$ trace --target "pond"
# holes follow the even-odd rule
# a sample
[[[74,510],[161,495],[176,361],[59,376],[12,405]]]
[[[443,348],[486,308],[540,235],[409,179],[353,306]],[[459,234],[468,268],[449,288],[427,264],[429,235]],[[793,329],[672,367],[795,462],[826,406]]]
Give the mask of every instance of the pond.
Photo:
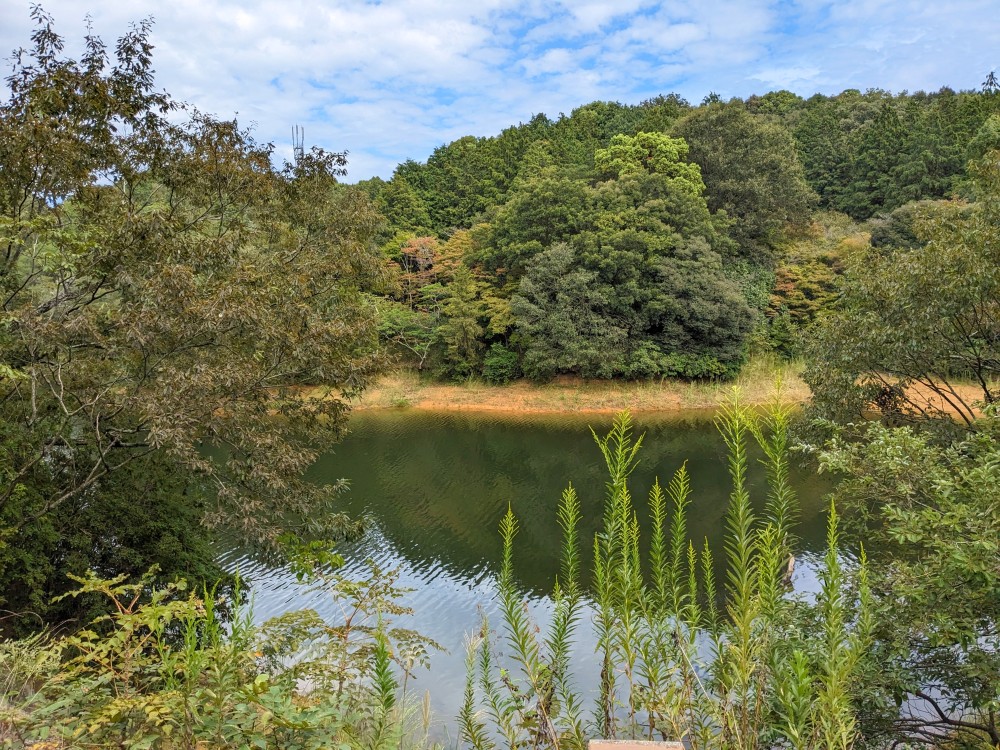
[[[534,616],[544,624],[559,563],[561,537],[555,507],[569,481],[579,493],[583,514],[581,539],[590,540],[601,524],[605,478],[603,461],[589,429],[605,434],[613,417],[595,414],[521,417],[483,413],[398,411],[361,411],[352,415],[347,439],[311,469],[316,481],[349,480],[350,488],[342,497],[342,508],[351,515],[370,517],[369,529],[360,541],[339,546],[348,571],[364,575],[369,557],[385,568],[399,568],[401,585],[414,589],[401,602],[415,611],[401,624],[439,641],[448,651],[434,654],[430,671],[420,670],[411,686],[420,693],[430,688],[437,722],[450,727],[461,703],[464,675],[464,638],[479,629],[481,611],[499,628],[495,578],[502,558],[498,524],[509,504],[521,524],[515,547],[516,576]],[[686,460],[693,490],[688,522],[690,536],[699,546],[706,537],[720,559],[723,527],[730,488],[724,444],[707,413],[637,416],[635,432],[645,434],[638,467],[630,483],[644,535],[648,533],[645,497],[656,476],[664,485]],[[262,620],[290,610],[311,607],[336,620],[338,609],[329,597],[299,584],[288,571],[263,564],[237,546],[221,552],[222,563],[252,580],[255,618]],[[792,478],[800,499],[798,534],[801,549],[794,584],[799,591],[815,587],[812,563],[825,547],[825,495],[833,486],[828,478],[795,467]],[[574,670],[583,688],[594,682],[599,671],[590,634],[582,627],[573,657]],[[751,476],[755,504],[764,503],[764,468],[754,459]]]

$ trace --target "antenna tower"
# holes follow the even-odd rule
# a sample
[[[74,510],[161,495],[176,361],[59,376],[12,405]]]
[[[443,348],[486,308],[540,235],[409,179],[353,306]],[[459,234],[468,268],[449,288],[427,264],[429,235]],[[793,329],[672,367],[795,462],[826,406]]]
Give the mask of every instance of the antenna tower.
[[[296,124],[293,128],[293,150],[294,160],[297,165],[304,159],[304,129]]]

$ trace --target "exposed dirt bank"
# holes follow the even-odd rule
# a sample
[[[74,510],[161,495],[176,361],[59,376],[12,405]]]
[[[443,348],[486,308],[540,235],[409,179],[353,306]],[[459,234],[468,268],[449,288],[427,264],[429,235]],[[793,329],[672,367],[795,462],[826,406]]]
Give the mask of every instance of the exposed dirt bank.
[[[665,412],[718,408],[730,395],[734,385],[740,387],[743,401],[750,404],[762,404],[774,399],[777,382],[781,380],[781,400],[790,403],[803,403],[811,394],[800,376],[801,367],[795,364],[751,362],[735,381],[694,383],[673,380],[636,382],[588,381],[575,378],[562,378],[543,384],[521,381],[505,386],[493,386],[482,383],[449,384],[421,380],[415,373],[401,372],[386,376],[352,405],[357,409],[406,408],[434,410],[498,411],[520,413],[554,413],[575,412],[612,413],[627,409],[633,412]]]

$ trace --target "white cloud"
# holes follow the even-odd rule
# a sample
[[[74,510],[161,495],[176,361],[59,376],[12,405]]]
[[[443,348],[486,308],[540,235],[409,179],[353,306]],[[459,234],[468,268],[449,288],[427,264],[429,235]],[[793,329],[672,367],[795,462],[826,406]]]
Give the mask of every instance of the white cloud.
[[[256,122],[259,139],[275,142],[286,155],[292,124],[305,125],[307,142],[351,152],[351,177],[388,176],[397,162],[410,158],[422,160],[438,145],[466,134],[489,135],[542,111],[553,116],[599,98],[632,102],[673,90],[696,102],[712,89],[727,97],[786,87],[805,95],[849,88],[928,89],[977,87],[989,70],[1000,66],[1000,25],[994,24],[995,0],[954,0],[950,5],[883,0],[673,0],[669,3],[644,0],[384,0],[375,4],[349,0],[137,0],[127,3],[114,0],[45,0],[59,30],[78,50],[85,6],[92,14],[95,31],[110,43],[135,19],[154,15],[154,61],[159,86],[206,111]],[[29,44],[29,0],[8,0],[0,6],[0,51]]]
[[[810,67],[789,67],[785,68],[772,68],[761,70],[750,77],[762,82],[772,89],[788,89],[813,82],[820,72],[820,68]]]
[[[564,48],[549,49],[537,58],[521,61],[520,66],[529,78],[551,73],[558,73],[576,67],[577,62],[584,56],[576,51]]]
[[[604,0],[598,0],[589,2],[564,2],[564,6],[574,21],[574,25],[576,33],[593,33],[605,28],[608,24],[617,19],[629,16],[651,3],[640,0],[619,0],[615,2],[608,2]]]

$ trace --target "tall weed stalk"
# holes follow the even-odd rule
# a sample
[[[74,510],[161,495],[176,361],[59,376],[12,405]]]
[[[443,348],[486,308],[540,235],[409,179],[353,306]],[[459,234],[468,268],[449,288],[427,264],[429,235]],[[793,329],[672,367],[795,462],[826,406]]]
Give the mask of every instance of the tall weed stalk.
[[[629,484],[642,444],[627,413],[618,414],[608,435],[594,437],[608,473],[602,527],[593,540],[593,587],[588,597],[579,589],[581,507],[572,485],[564,492],[557,510],[563,534],[563,564],[553,591],[553,615],[544,638],[533,622],[514,580],[514,553],[518,522],[509,508],[500,525],[504,551],[499,581],[503,639],[515,667],[509,671],[497,665],[494,634],[485,619],[480,633],[469,642],[465,699],[460,717],[460,738],[475,749],[582,747],[588,737],[684,741],[692,749],[756,750],[767,747],[850,749],[855,743],[854,682],[869,642],[871,610],[863,555],[857,570],[858,593],[853,596],[839,553],[838,518],[831,506],[826,554],[820,575],[821,589],[814,603],[793,595],[790,587],[798,506],[789,478],[788,433],[791,412],[778,404],[760,416],[733,397],[716,419],[727,448],[732,487],[725,523],[722,589],[715,580],[715,559],[707,541],[698,549],[689,538],[687,518],[693,490],[684,464],[676,471],[665,488],[656,480],[646,497],[652,525],[646,559],[641,557],[639,524]],[[585,609],[589,610],[601,667],[595,708],[588,722],[581,710],[583,698],[571,681],[569,653]],[[769,482],[762,513],[754,510],[748,481],[751,438],[759,446]]]

